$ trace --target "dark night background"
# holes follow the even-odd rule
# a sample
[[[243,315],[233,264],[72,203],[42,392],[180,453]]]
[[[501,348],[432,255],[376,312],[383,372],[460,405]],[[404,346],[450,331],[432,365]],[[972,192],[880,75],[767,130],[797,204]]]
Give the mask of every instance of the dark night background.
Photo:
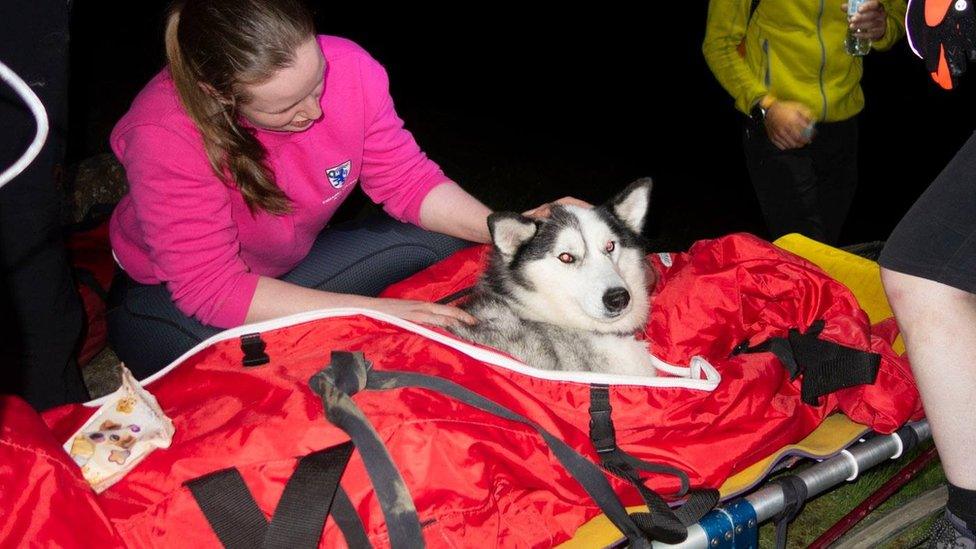
[[[364,3],[362,9],[313,2],[320,33],[341,35],[360,43],[388,68],[397,109],[422,146],[455,179],[495,209],[525,209],[567,194],[601,202],[632,179],[647,175],[656,179],[649,236],[658,249],[685,249],[692,241],[738,231],[765,232],[746,172],[740,144],[740,116],[706,67],[701,51],[708,3],[702,0],[625,7],[605,3],[592,10],[571,10],[534,6],[530,15],[524,5],[468,5],[435,10],[424,7],[387,9]],[[869,54],[863,82],[868,104],[861,116],[861,185],[840,244],[885,239],[898,220],[973,130],[973,90],[942,92],[928,77],[903,40],[890,52]],[[163,65],[162,35],[165,2],[78,1],[73,5],[72,42],[71,159],[76,160],[108,150],[107,135],[137,92]]]

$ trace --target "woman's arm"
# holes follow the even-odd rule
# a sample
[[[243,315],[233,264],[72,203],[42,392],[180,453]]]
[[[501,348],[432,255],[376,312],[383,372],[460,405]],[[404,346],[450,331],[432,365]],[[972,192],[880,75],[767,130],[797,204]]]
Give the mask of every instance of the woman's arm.
[[[259,280],[244,322],[249,323],[262,321],[298,313],[328,308],[348,307],[367,308],[390,314],[414,322],[444,326],[462,322],[475,325],[478,321],[467,313],[455,307],[418,301],[378,298],[329,292],[307,288],[262,275]]]
[[[420,207],[420,224],[426,229],[453,236],[473,242],[488,243],[490,239],[487,223],[487,218],[491,210],[452,181],[448,181],[430,190]]]
[[[113,245],[123,247],[119,254],[123,267],[136,279],[144,283],[165,282],[176,307],[185,315],[194,317],[205,324],[223,328],[240,325],[244,320],[258,277],[241,258],[237,226],[233,217],[231,201],[226,186],[214,175],[201,145],[194,141],[191,133],[160,125],[141,124],[121,132],[113,133],[113,148],[124,166],[129,183],[129,205],[126,220],[113,227]]]

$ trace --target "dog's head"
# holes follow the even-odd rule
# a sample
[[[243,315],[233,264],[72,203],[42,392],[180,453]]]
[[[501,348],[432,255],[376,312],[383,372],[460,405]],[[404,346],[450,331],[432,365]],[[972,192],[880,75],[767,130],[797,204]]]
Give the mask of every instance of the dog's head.
[[[640,179],[606,203],[592,209],[573,206],[554,206],[548,219],[536,220],[511,212],[494,213],[487,219],[495,251],[486,281],[495,291],[513,298],[521,307],[522,316],[534,320],[577,329],[607,333],[629,333],[644,327],[648,310],[648,273],[640,234],[650,204],[651,179]]]

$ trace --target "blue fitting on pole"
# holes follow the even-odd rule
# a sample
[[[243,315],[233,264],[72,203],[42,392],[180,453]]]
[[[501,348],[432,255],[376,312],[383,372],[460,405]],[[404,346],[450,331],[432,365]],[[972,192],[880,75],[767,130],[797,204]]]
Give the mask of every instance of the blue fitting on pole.
[[[712,511],[702,518],[699,522],[705,533],[709,549],[756,549],[758,545],[758,523],[755,511],[751,504],[745,499],[739,499],[727,506]]]

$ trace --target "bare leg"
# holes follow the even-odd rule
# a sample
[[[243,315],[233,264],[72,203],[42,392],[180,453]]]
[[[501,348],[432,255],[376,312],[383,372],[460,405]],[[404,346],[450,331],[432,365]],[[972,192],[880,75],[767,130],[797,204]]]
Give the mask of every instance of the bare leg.
[[[882,269],[884,287],[905,341],[908,354],[948,481],[961,488],[976,490],[976,295],[931,280]]]

